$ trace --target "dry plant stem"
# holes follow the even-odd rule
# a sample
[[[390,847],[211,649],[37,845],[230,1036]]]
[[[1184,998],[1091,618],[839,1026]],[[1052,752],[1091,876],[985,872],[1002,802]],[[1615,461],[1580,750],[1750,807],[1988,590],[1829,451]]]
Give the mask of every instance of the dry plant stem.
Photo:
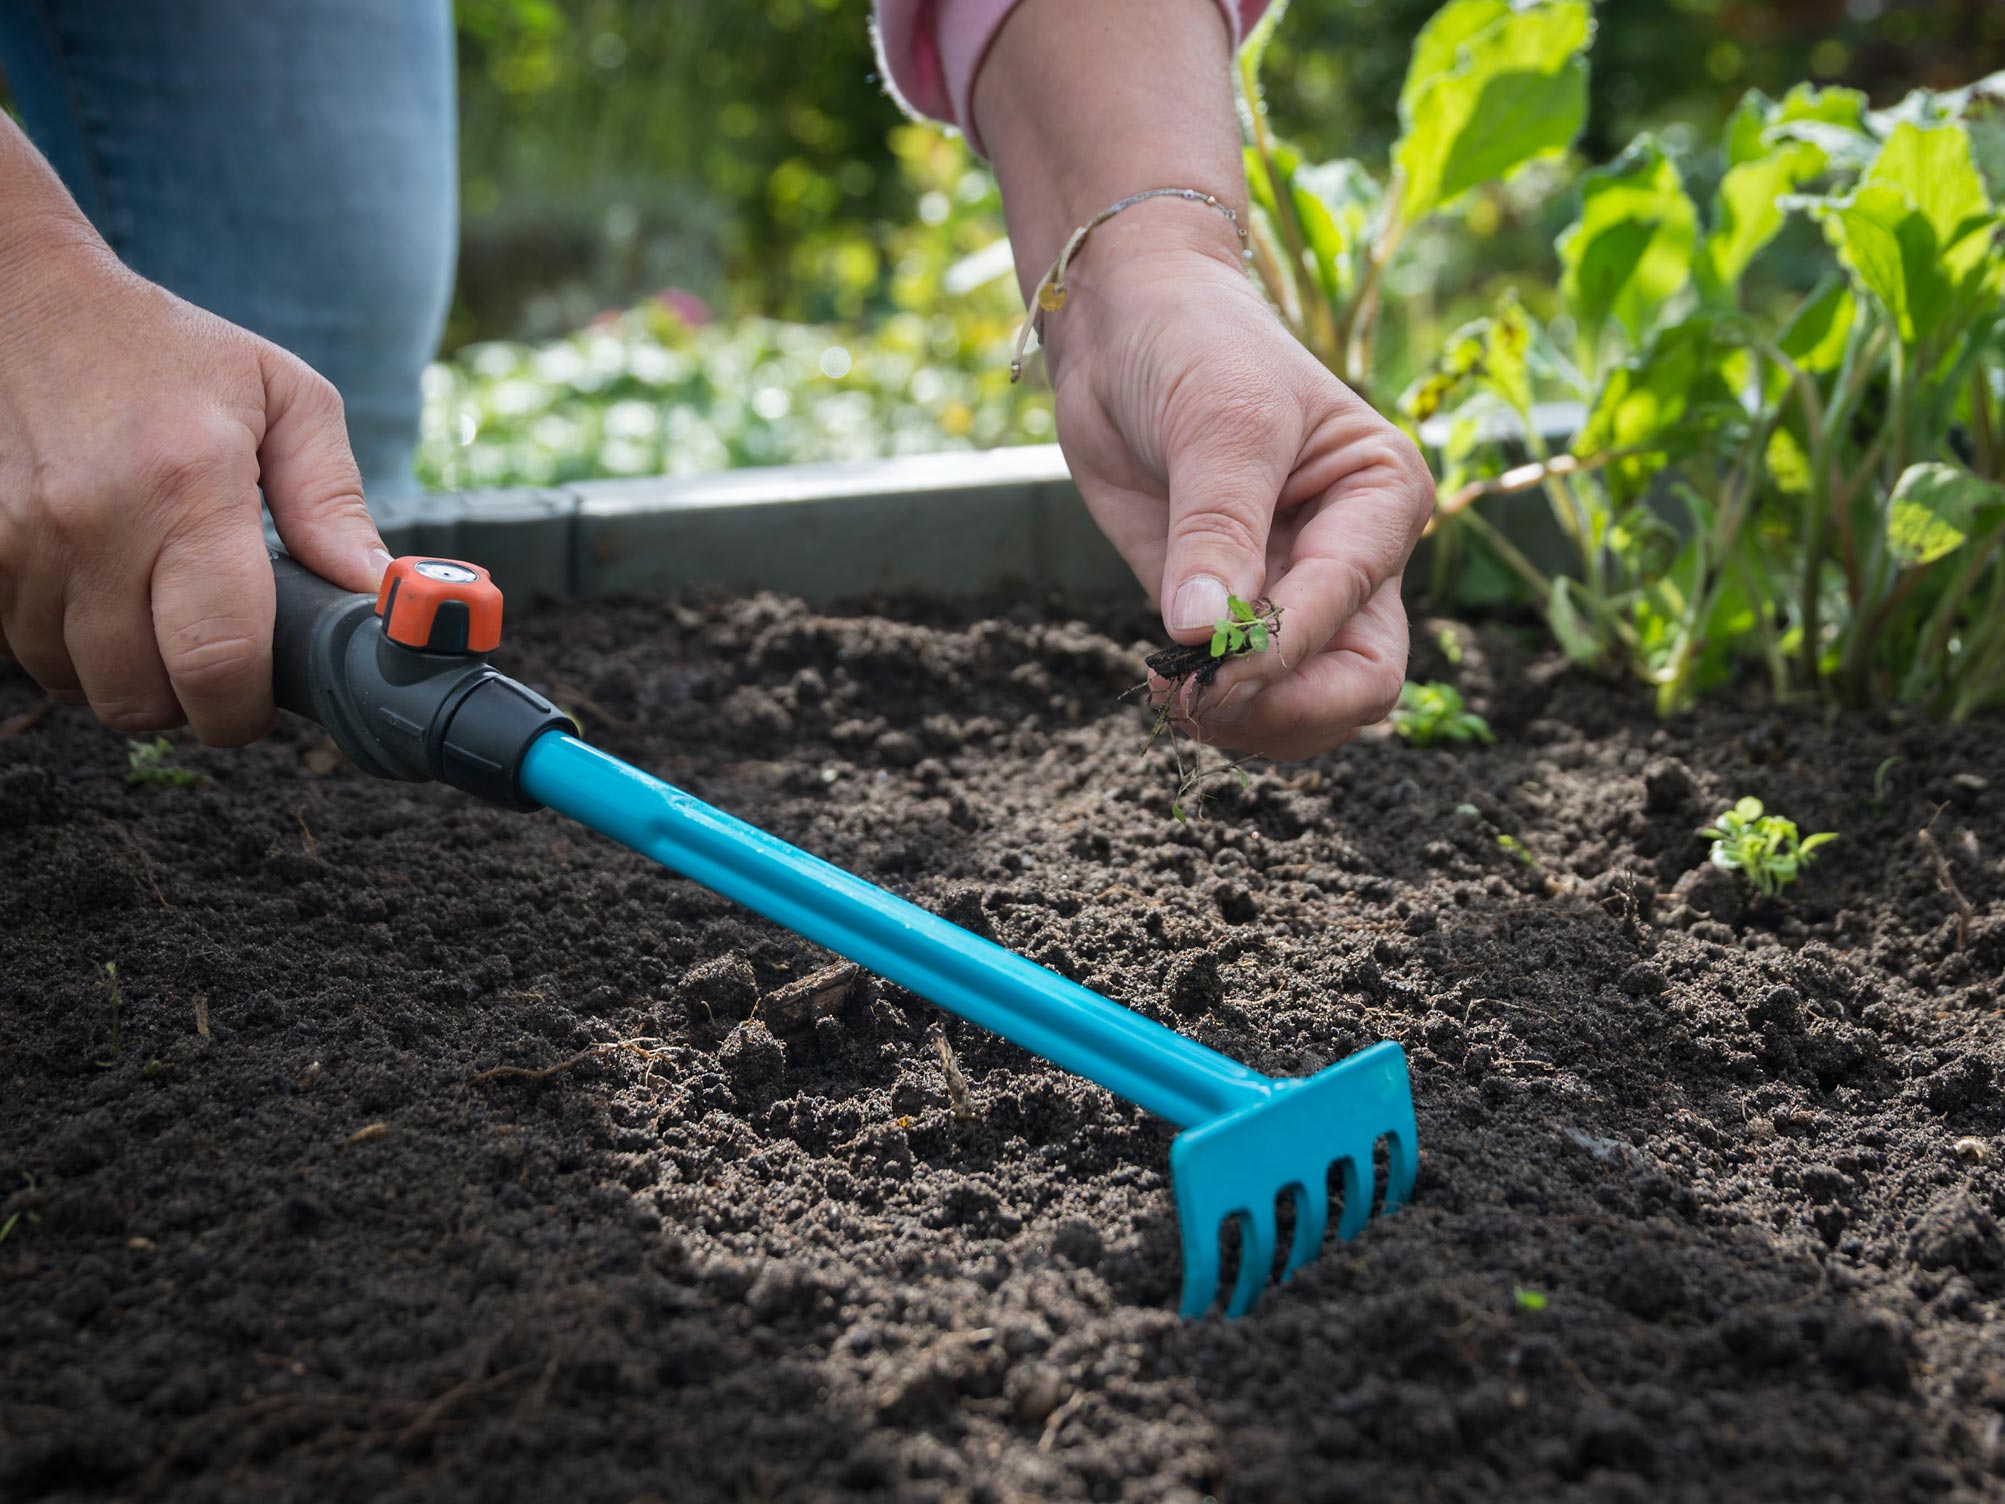
[[[1590,472],[1635,454],[1635,449],[1621,449],[1581,458],[1570,453],[1516,467],[1490,479],[1471,482],[1440,502],[1425,531],[1431,535],[1442,518],[1455,516],[1486,495],[1515,493],[1540,487],[1550,480]]]
[[[1957,885],[1945,854],[1932,834],[1933,816],[1930,825],[1921,829],[1916,839],[1930,858],[1939,884],[1954,906],[1957,914],[1957,946],[1960,950],[1967,946],[1970,926],[1976,915],[1973,907]]]
[[[467,1085],[474,1085],[496,1079],[546,1080],[590,1060],[615,1053],[630,1052],[649,1062],[679,1054],[678,1047],[665,1045],[656,1037],[637,1037],[592,1046],[564,1060],[545,1067],[535,1068],[507,1065],[494,1067],[468,1078]]]
[[[139,839],[118,822],[107,817],[103,820],[105,825],[120,837],[132,852],[145,882],[162,908],[169,909],[175,907],[166,898],[157,880],[149,857]]]
[[[7,740],[31,728],[48,714],[59,702],[50,697],[0,723],[0,740]]]
[[[942,1025],[936,1022],[930,1028],[929,1033],[942,1067],[951,1103],[952,1113],[956,1121],[969,1122],[978,1118],[969,1088]]]

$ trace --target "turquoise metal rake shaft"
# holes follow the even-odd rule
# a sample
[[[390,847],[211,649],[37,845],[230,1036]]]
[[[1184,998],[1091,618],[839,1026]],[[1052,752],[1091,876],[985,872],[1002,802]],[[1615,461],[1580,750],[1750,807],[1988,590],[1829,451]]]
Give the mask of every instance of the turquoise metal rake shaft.
[[[1184,1259],[1182,1312],[1202,1316],[1218,1299],[1221,1226],[1234,1217],[1242,1228],[1239,1270],[1226,1310],[1236,1316],[1250,1308],[1274,1266],[1277,1197],[1292,1195],[1297,1213],[1284,1279],[1316,1254],[1325,1234],[1329,1169],[1340,1166],[1344,1195],[1339,1235],[1353,1236],[1370,1216],[1373,1145],[1386,1139],[1391,1165],[1383,1209],[1392,1211],[1410,1195],[1416,1168],[1414,1116],[1404,1055],[1396,1043],[1380,1043],[1307,1079],[1272,1079],[761,831],[561,732],[550,731],[532,741],[518,772],[521,792],[1062,1067],[1092,1080],[1184,1129],[1171,1146],[1171,1163]]]

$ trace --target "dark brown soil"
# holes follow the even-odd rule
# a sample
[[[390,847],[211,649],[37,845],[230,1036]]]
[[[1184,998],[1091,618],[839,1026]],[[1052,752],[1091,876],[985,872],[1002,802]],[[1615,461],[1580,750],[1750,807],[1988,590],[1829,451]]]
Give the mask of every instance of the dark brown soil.
[[[1994,1496],[2005,1488],[2005,1105],[2005,767],[1999,724],[1954,729],[1717,708],[1659,727],[1634,696],[1482,635],[1454,673],[1499,733],[1494,749],[1415,751],[1386,736],[1216,794],[1206,823],[1175,824],[1167,752],[1137,763],[1149,712],[1131,701],[1149,623],[1139,614],[901,608],[838,616],[762,599],[549,610],[516,623],[509,664],[574,708],[605,747],[1271,1072],[1308,1072],[1384,1036],[1410,1051],[1423,1150],[1418,1199],[1237,1321],[1180,1322],[1164,1126],[963,1024],[947,1026],[978,1116],[956,1121],[925,1004],[871,979],[783,992],[829,958],[583,830],[333,768],[300,723],[242,754],[176,748],[212,781],[191,790],[127,785],[124,742],[63,709],[0,743],[0,1498],[209,1500],[1320,1499],[1889,1499]],[[1839,840],[1782,902],[1752,904],[1704,859],[1696,827],[1748,792]],[[0,679],[0,722],[37,702],[19,675]],[[1968,931],[1918,829],[1930,823]]]

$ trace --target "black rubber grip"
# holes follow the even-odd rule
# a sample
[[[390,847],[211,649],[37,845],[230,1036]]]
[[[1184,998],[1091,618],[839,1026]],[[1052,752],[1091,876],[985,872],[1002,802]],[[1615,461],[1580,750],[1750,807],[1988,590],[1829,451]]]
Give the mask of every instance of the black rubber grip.
[[[496,671],[478,654],[427,651],[403,646],[385,636],[371,596],[343,591],[279,553],[271,556],[278,596],[273,650],[275,700],[281,707],[319,723],[356,765],[377,776],[408,781],[441,780],[495,804],[520,810],[539,807],[519,790],[519,768],[530,744],[545,731],[577,729],[547,698]]]
[[[276,592],[276,612],[273,649],[274,695],[279,707],[316,720],[321,718],[314,704],[312,659],[316,638],[324,636],[344,610],[352,610],[357,602],[368,602],[368,597],[343,590],[281,553],[271,553]]]

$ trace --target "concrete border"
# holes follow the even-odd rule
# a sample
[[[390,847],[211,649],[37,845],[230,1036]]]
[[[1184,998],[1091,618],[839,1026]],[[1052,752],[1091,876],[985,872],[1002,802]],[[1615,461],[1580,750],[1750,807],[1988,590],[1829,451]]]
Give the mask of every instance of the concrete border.
[[[583,599],[709,585],[735,590],[771,588],[819,602],[906,591],[951,597],[1029,587],[1100,598],[1136,595],[1139,588],[1122,560],[1091,523],[1056,444],[914,456],[871,462],[765,467],[698,476],[585,482],[565,486],[431,495],[384,534],[393,551],[432,553],[482,562],[505,590],[523,598]],[[1546,554],[1544,503],[1536,496],[1501,498],[1500,522],[1538,555]],[[1562,442],[1580,419],[1577,407],[1537,413],[1541,428]],[[1430,445],[1446,436],[1422,430]]]

